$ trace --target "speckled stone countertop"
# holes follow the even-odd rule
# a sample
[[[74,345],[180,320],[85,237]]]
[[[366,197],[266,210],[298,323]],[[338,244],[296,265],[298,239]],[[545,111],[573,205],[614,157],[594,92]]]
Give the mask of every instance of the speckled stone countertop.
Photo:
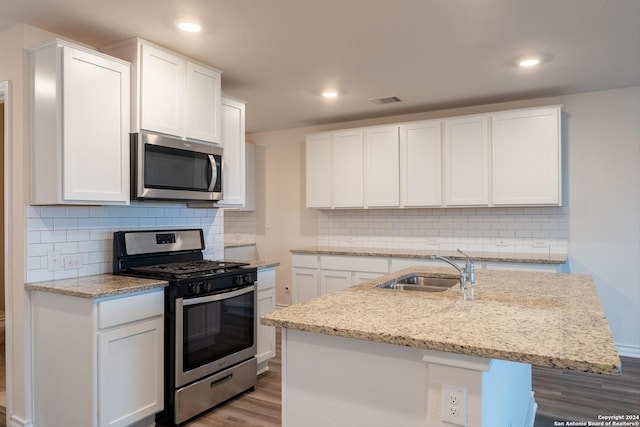
[[[449,268],[413,267],[302,303],[283,308],[261,318],[261,324],[317,333],[400,345],[446,352],[521,362],[535,365],[606,374],[619,374],[621,365],[592,277],[587,275],[481,270],[476,272],[475,299],[463,301],[459,285],[438,293],[375,288],[377,284],[384,283],[415,272],[421,272],[436,276],[453,277]]]
[[[157,288],[167,287],[168,282],[164,280],[148,279],[107,274],[75,278],[29,283],[25,285],[26,289],[60,294],[70,296],[95,299],[132,293]],[[248,262],[250,268],[265,269],[279,266],[279,262],[274,261],[260,260],[246,261],[234,260],[240,262]]]
[[[168,282],[161,280],[147,279],[107,274],[49,281],[30,283],[25,285],[26,290],[54,293],[70,296],[93,299],[127,294],[157,288],[162,288],[167,286]]]
[[[289,251],[294,254],[329,255],[352,256],[387,257],[424,259],[430,259],[431,255],[435,254],[449,258],[460,260],[465,259],[461,254],[455,251],[436,251],[436,253],[426,250],[396,249],[387,249],[356,247],[312,246],[314,247],[300,248]],[[537,254],[515,253],[485,252],[469,251],[468,255],[476,261],[528,263],[547,264],[563,264],[567,262],[567,254]]]

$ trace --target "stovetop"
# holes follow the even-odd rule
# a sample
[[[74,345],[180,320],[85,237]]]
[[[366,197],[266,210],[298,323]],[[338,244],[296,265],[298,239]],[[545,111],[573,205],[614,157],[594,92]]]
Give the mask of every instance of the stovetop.
[[[161,279],[186,279],[200,277],[213,277],[220,274],[230,272],[241,267],[249,265],[248,263],[232,262],[209,260],[197,260],[182,262],[166,263],[143,266],[131,267],[127,272],[135,274],[142,274],[155,277]]]

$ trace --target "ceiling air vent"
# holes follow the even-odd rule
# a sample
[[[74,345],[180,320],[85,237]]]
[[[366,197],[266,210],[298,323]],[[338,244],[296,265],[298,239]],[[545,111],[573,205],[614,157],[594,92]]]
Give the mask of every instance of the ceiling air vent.
[[[391,97],[373,98],[368,100],[372,102],[373,103],[379,105],[401,102],[403,101],[399,98],[395,96],[389,96]]]

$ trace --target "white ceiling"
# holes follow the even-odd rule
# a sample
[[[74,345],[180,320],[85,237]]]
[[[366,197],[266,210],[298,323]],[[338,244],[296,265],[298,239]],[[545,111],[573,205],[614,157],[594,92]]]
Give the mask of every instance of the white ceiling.
[[[0,0],[0,31],[20,21],[99,48],[136,35],[178,51],[223,70],[223,91],[247,101],[247,132],[254,132],[529,98],[640,85],[640,0]],[[511,64],[515,57],[530,53],[544,54],[551,60],[535,69],[518,69]],[[173,21],[184,16],[196,17],[206,27],[201,34],[184,34],[175,29]],[[402,103],[375,105],[367,99],[397,95]],[[335,87],[343,96],[329,101],[319,96],[321,89]]]

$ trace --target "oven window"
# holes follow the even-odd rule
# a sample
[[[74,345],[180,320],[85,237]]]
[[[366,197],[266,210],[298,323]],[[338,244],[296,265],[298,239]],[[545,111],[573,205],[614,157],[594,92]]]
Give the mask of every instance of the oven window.
[[[150,144],[146,144],[145,152],[144,186],[148,188],[207,191],[210,183],[211,167],[207,154],[196,152],[165,147]]]
[[[199,367],[226,356],[253,346],[254,334],[254,291],[239,296],[213,302],[184,306],[183,317],[183,371],[186,372]]]

